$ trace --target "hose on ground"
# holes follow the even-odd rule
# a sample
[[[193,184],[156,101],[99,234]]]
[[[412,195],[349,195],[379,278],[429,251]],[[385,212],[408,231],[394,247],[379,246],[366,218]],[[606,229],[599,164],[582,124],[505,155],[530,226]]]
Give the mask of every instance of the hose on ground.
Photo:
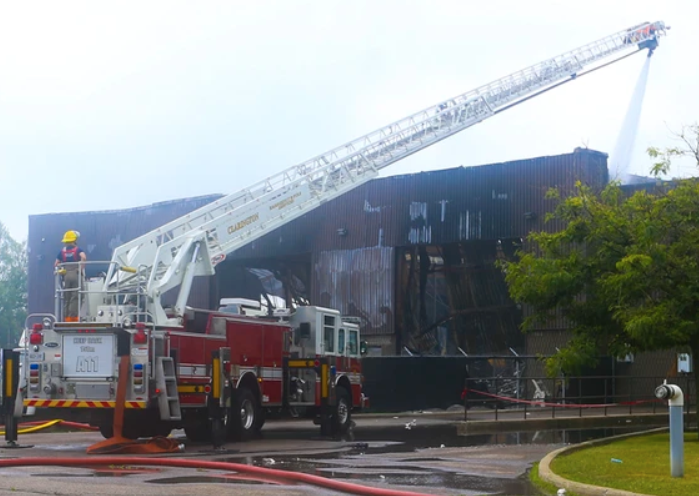
[[[48,421],[33,421],[19,424],[18,429],[18,434],[27,434],[37,432],[58,425],[69,428],[95,431],[99,428],[86,424],[73,422],[57,419]],[[0,435],[5,435],[5,430],[0,431]]]
[[[69,466],[84,467],[105,465],[109,466],[140,465],[232,471],[249,474],[279,481],[289,481],[327,488],[332,490],[365,496],[431,496],[427,494],[394,489],[371,487],[322,477],[309,474],[252,466],[238,463],[182,459],[111,456],[98,458],[64,457],[53,458],[45,457],[37,457],[0,459],[0,468],[9,467],[32,466]]]

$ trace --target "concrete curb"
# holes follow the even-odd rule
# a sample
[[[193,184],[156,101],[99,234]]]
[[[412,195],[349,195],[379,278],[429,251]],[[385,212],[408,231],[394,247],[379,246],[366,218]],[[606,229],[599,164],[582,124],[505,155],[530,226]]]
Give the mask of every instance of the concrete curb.
[[[353,413],[352,416],[356,418],[370,419],[379,418],[392,418],[396,417],[400,418],[417,417],[423,417],[427,418],[431,417],[442,418],[452,418],[456,421],[463,421],[463,412],[455,411],[450,412],[444,411],[438,411],[436,412],[409,412],[387,413],[376,412],[370,413]]]
[[[479,434],[536,430],[559,430],[612,427],[623,428],[634,428],[645,427],[649,429],[654,427],[667,426],[668,422],[668,413],[659,414],[635,414],[631,415],[621,414],[602,416],[564,417],[552,417],[517,419],[487,420],[473,420],[456,422],[457,426],[457,435],[464,436]]]
[[[654,496],[617,489],[610,488],[577,482],[566,479],[554,473],[551,469],[551,464],[556,457],[566,453],[570,453],[594,446],[604,445],[622,439],[655,433],[664,432],[668,431],[668,428],[659,428],[646,431],[624,434],[586,442],[561,448],[550,453],[543,458],[539,464],[539,475],[541,479],[558,487],[572,491],[582,496]]]

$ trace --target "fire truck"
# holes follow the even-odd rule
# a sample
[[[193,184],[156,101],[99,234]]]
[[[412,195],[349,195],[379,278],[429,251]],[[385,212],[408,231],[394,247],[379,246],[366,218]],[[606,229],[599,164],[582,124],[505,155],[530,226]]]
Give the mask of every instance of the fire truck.
[[[657,38],[667,33],[663,22],[653,22],[623,30],[427,108],[281,172],[164,225],[116,248],[110,261],[85,263],[104,264],[102,275],[83,280],[77,289],[62,288],[57,274],[55,313],[28,316],[22,397],[24,405],[65,419],[84,414],[109,438],[119,388],[125,388],[122,405],[125,409],[124,436],[134,438],[166,434],[181,427],[190,439],[201,440],[214,438],[241,439],[257,434],[271,412],[316,418],[324,433],[344,433],[351,427],[351,413],[368,404],[362,391],[361,358],[363,349],[358,322],[340,315],[336,310],[311,306],[277,309],[266,312],[250,311],[254,304],[228,302],[216,311],[192,308],[187,305],[194,277],[212,276],[229,254],[319,206],[375,178],[383,168],[522,102],[658,43]],[[77,322],[64,318],[62,302],[70,291],[76,291],[81,311]],[[119,373],[122,361],[128,361],[128,372]]]

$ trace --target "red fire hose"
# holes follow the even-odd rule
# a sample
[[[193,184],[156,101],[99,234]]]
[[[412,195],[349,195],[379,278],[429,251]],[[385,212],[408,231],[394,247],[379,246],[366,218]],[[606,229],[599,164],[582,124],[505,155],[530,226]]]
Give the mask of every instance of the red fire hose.
[[[197,460],[134,457],[60,458],[28,457],[30,458],[0,459],[0,467],[34,466],[38,465],[49,466],[69,466],[136,465],[151,465],[187,468],[197,468],[232,471],[254,475],[267,482],[293,481],[353,494],[372,496],[431,496],[426,494],[392,489],[370,487],[297,472],[257,467],[243,464]],[[26,426],[25,433],[41,430],[58,424],[68,427],[90,430],[97,430],[90,425],[59,420],[45,422],[39,421],[26,422],[19,426]]]
[[[39,457],[0,459],[0,468],[7,467],[34,466],[76,466],[80,467],[110,465],[139,465],[202,469],[232,471],[254,475],[267,480],[288,481],[323,487],[337,491],[360,495],[373,496],[432,496],[427,494],[393,489],[370,487],[326,478],[309,474],[259,467],[236,463],[196,460],[164,458],[124,457],[61,457],[57,458]]]
[[[282,481],[298,482],[310,485],[319,486],[338,491],[367,496],[429,496],[427,494],[383,488],[378,488],[349,483],[303,473],[258,467],[237,463],[180,459],[113,456],[101,456],[97,458],[67,457],[36,457],[5,459],[0,459],[0,467],[40,466],[72,466],[135,465],[161,466],[232,471],[253,475],[271,482]],[[126,390],[126,380],[120,380],[118,384],[114,422],[114,437],[88,447],[87,452],[95,454],[121,452],[135,452],[139,454],[160,452],[158,453],[179,452],[177,441],[169,438],[154,438],[150,442],[142,443],[122,437],[124,402]],[[119,378],[128,377],[129,355],[121,356]],[[61,423],[61,420],[54,420],[42,425],[32,426],[25,430],[34,431]],[[77,427],[81,424],[72,424],[71,427]]]

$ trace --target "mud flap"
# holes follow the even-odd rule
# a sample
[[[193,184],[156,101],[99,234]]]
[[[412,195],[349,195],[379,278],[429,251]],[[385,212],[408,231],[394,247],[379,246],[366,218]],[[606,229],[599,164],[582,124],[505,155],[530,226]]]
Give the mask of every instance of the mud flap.
[[[320,419],[319,419],[321,434],[322,437],[334,437],[338,434],[335,428],[336,423],[334,419],[335,415],[336,397],[335,385],[330,373],[330,367],[326,359],[322,359],[320,363],[320,404]]]
[[[5,439],[6,443],[5,448],[17,448],[22,447],[17,443],[18,435],[18,423],[17,419],[21,416],[23,404],[21,394],[18,398],[19,382],[19,366],[20,356],[18,352],[8,349],[2,349],[0,352],[0,360],[1,364],[0,373],[0,403],[5,425]],[[19,417],[16,413],[19,406]]]
[[[227,371],[230,361],[230,348],[221,348],[212,352],[211,375],[212,380],[211,389],[211,393],[208,397],[207,402],[208,414],[210,422],[211,436],[212,445],[215,450],[222,448],[226,441],[227,435],[227,428],[224,421],[227,406],[231,400],[231,390]]]

